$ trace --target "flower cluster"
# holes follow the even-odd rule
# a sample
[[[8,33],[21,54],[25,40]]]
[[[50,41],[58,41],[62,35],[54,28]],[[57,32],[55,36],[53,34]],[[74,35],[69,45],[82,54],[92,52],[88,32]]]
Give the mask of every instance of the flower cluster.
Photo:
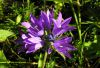
[[[63,36],[62,34],[68,31],[75,29],[75,27],[71,26],[69,26],[70,20],[71,22],[71,17],[67,18],[68,19],[63,20],[61,12],[59,12],[58,17],[56,20],[54,17],[53,11],[49,11],[49,9],[47,12],[41,11],[41,13],[38,19],[36,18],[31,14],[30,15],[30,22],[22,22],[22,25],[26,27],[27,28],[27,32],[29,33],[25,34],[22,34],[22,37],[23,41],[25,44],[24,46],[26,50],[26,53],[36,52],[39,49],[43,47],[45,47],[48,45],[45,45],[49,43],[48,52],[49,55],[52,51],[54,49],[59,53],[60,53],[68,57],[68,58],[72,58],[71,57],[69,53],[69,51],[76,50],[76,48],[75,48],[70,44],[72,40],[72,37],[61,37]]]

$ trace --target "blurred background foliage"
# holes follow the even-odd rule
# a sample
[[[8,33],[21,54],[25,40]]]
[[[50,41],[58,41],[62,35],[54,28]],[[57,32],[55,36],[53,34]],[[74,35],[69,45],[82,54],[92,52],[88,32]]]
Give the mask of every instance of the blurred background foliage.
[[[37,17],[39,16],[41,10],[43,10],[45,11],[49,9],[50,10],[54,9],[55,14],[55,18],[60,10],[61,11],[64,19],[68,17],[72,16],[71,26],[72,25],[77,27],[76,23],[72,9],[70,2],[69,1],[71,0],[0,0],[0,68],[18,68],[16,67],[23,68],[27,68],[32,67],[36,68],[37,66],[37,61],[39,57],[39,52],[37,52],[33,54],[25,54],[24,52],[20,54],[18,54],[18,50],[20,49],[21,44],[17,44],[15,41],[20,37],[20,33],[21,23],[23,21],[29,21],[29,17],[30,13],[31,13]],[[72,44],[74,44],[78,49],[79,51],[80,46],[77,45],[82,45],[83,47],[83,56],[82,60],[83,60],[82,68],[99,68],[100,64],[100,27],[100,0],[79,0],[80,3],[77,2],[77,0],[73,0],[72,3],[75,10],[76,15],[78,16],[78,10],[77,5],[80,6],[81,22],[82,40],[83,40],[82,43],[80,43],[77,29],[71,32],[72,37],[73,35],[73,40]],[[71,59],[66,58],[66,61],[64,61],[62,57],[55,53],[49,56],[50,58],[47,59],[47,61],[46,68],[67,68],[65,67],[71,68],[78,67],[79,63],[79,58],[78,60],[79,54],[78,50],[74,52],[72,52],[73,56],[73,58]],[[18,62],[24,62],[22,63],[14,63],[15,61]],[[25,62],[31,62],[29,63],[23,63]],[[20,41],[19,39],[18,41]],[[36,63],[33,63],[34,62]]]

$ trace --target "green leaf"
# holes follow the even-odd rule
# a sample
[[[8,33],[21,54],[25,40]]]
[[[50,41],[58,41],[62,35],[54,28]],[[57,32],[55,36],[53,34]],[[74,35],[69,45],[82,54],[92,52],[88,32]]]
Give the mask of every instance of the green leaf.
[[[5,63],[8,62],[8,61],[5,56],[2,49],[1,51],[0,49],[0,68],[8,68],[8,64]]]
[[[85,41],[84,46],[88,47],[93,43],[90,41],[87,42],[86,43]]]
[[[56,3],[62,3],[60,2],[68,3],[70,1],[66,0],[46,0],[49,1],[54,1]]]
[[[100,56],[100,51],[98,51],[97,50],[96,55]]]
[[[22,18],[21,14],[20,16],[19,14],[16,19],[16,25],[20,23]]]
[[[98,39],[97,41],[97,35],[94,35],[94,39],[93,43],[97,43]]]
[[[7,20],[12,24],[15,25],[17,23],[12,20],[8,18]]]
[[[55,68],[55,64],[56,64],[54,60],[51,59],[48,63],[47,62],[46,68]]]
[[[0,50],[0,62],[2,62],[7,61],[7,60],[2,50]]]
[[[0,42],[2,42],[6,40],[7,38],[8,37],[14,34],[13,33],[13,32],[6,30],[0,29]]]
[[[88,3],[86,2],[91,2],[93,0],[86,0],[83,2]]]

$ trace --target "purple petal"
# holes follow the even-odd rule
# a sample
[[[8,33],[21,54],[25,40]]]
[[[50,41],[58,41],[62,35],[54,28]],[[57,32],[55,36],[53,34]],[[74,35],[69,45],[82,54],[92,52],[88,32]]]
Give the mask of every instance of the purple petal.
[[[57,20],[53,19],[52,19],[54,23],[54,28],[61,28],[62,20],[62,15],[63,14],[59,13],[58,18]]]
[[[27,44],[27,42],[24,46],[26,50],[27,49],[31,47],[31,46],[35,46],[35,42],[34,44],[30,43],[32,44]]]
[[[64,52],[60,52],[63,53],[66,57],[71,58],[71,55],[66,51],[62,51]]]
[[[21,38],[22,36],[22,39],[26,39],[30,37],[30,36],[26,34],[22,34]]]
[[[71,57],[66,48],[62,46],[58,43],[54,43],[54,46],[55,48],[58,52],[63,54],[69,58],[71,58]]]
[[[44,30],[40,30],[38,33],[38,36],[42,36],[44,34]]]
[[[50,11],[50,16],[49,14],[50,18],[54,18],[54,10],[52,8]]]
[[[38,27],[38,29],[41,29],[39,30],[44,29],[43,27],[42,19],[41,15],[37,21],[38,25],[37,23]]]
[[[40,37],[35,37],[31,38],[27,38],[29,39],[27,40],[33,43],[40,43],[42,41]]]
[[[57,40],[54,42],[64,43],[62,42],[66,43],[70,43],[72,41],[72,37],[65,37],[63,38],[62,38],[58,40]]]
[[[28,39],[24,39],[23,43],[24,42],[25,43],[25,47],[30,44],[34,44],[34,43],[29,41]]]
[[[58,47],[55,47],[58,52],[64,54],[66,57],[71,58],[70,53],[69,55],[68,51],[65,46],[57,45],[59,46],[55,45]]]
[[[31,33],[32,35],[34,35],[34,36],[42,36],[43,34],[42,32],[43,30],[40,30],[40,31],[37,29],[36,28],[32,28],[32,27],[31,28],[28,28],[28,32]],[[41,32],[41,33],[40,32]]]
[[[61,27],[62,19],[62,15],[60,11],[58,17],[56,24],[58,27],[59,29]]]
[[[73,17],[70,17],[66,19],[62,22],[62,27],[64,27],[69,24],[72,18]]]
[[[27,49],[26,53],[36,52],[35,51],[35,47],[36,46],[32,45]]]
[[[51,25],[53,21],[52,19],[54,18],[54,11],[52,10],[50,10],[49,18],[50,22]]]
[[[23,22],[22,25],[26,27],[28,31],[29,32],[35,36],[42,36],[44,33],[43,29],[42,28],[39,29],[41,29],[43,30],[40,30],[39,31],[38,26],[34,26],[33,28],[30,24],[31,23]]]
[[[42,36],[44,33],[44,29],[41,28],[40,30],[36,27],[37,28],[33,27],[35,28],[30,27],[29,29],[28,27],[28,32],[35,36]]]
[[[22,39],[26,39],[28,37],[24,34],[22,34]]]
[[[42,44],[41,43],[37,43],[35,46],[35,50],[37,50],[41,48],[42,46]]]
[[[48,9],[47,12],[47,17],[49,21],[49,17],[50,13]]]
[[[50,25],[51,27],[50,23],[49,18],[45,12],[41,11],[41,15],[44,21],[44,23],[43,23],[46,28],[49,29],[50,29]]]
[[[36,19],[31,13],[30,15],[30,20],[32,24],[36,24]]]
[[[57,20],[53,19],[52,19],[54,23],[54,28],[61,28],[61,23],[57,22]]]
[[[31,44],[42,43],[43,42],[40,37],[32,37],[30,38],[24,39],[23,43],[24,42],[26,44]]]
[[[32,37],[37,37],[32,34],[32,33],[28,33],[29,36]]]
[[[30,16],[30,20],[33,28],[36,27],[38,28],[36,29],[43,29],[42,20],[41,16],[40,15],[39,19],[36,19],[31,13]]]
[[[22,25],[26,27],[26,28],[30,28],[31,27],[30,23],[26,22],[22,22]]]
[[[55,37],[68,31],[75,29],[75,27],[71,26],[68,26],[64,27],[55,29],[54,28],[52,32]]]
[[[67,48],[68,51],[72,51],[77,50],[75,47],[70,44],[67,44],[66,50]]]
[[[70,43],[72,41],[72,37],[65,37],[64,40],[68,43]]]
[[[47,14],[48,20],[50,24],[51,27],[52,20],[53,16],[54,18],[53,11],[51,11],[47,10]]]
[[[42,46],[42,44],[40,43],[36,43],[38,44],[34,44],[26,45],[27,50],[26,53],[29,53],[34,52],[41,48]]]
[[[54,46],[57,50],[61,52],[64,51],[70,51],[77,50],[75,47],[70,44],[66,43],[54,43]]]
[[[52,50],[50,47],[48,50],[48,54],[51,54]]]
[[[71,58],[70,53],[69,55],[68,51],[72,51],[77,49],[74,47],[70,44],[69,44],[71,41],[72,40],[71,37],[66,38],[68,37],[58,40],[54,41],[53,46],[54,44],[55,49],[59,52],[70,58]]]

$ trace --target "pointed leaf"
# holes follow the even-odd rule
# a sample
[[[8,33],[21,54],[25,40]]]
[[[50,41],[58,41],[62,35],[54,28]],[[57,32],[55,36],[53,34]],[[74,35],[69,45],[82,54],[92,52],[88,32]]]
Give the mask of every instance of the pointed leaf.
[[[0,42],[2,42],[6,40],[7,38],[8,37],[14,34],[10,31],[1,29],[0,32]]]

